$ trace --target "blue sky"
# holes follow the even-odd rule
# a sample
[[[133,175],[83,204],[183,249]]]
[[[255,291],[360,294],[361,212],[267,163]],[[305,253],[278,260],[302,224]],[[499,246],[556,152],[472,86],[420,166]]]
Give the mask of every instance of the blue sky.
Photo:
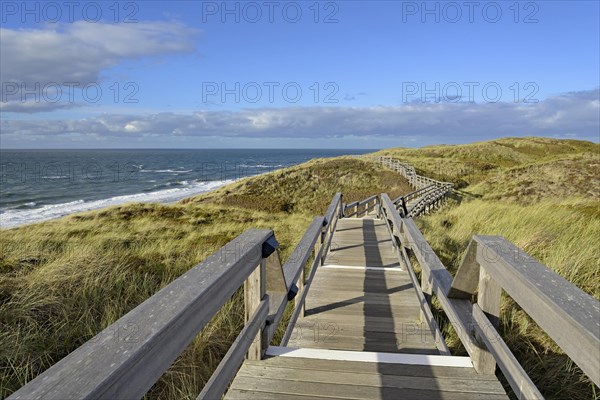
[[[194,147],[319,147],[370,148],[468,142],[506,136],[545,136],[598,140],[600,125],[599,1],[420,2],[302,1],[213,2],[197,1],[82,2],[70,10],[67,2],[52,2],[2,2],[0,41],[0,74],[2,82],[0,148]]]

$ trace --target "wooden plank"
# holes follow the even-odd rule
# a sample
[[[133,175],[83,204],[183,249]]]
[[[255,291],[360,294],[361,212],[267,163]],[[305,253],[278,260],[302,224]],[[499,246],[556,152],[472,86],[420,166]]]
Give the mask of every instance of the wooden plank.
[[[302,382],[272,378],[262,378],[238,376],[234,381],[232,388],[272,393],[291,394],[303,393],[308,396],[324,396],[330,398],[348,399],[355,400],[390,399],[404,398],[417,399],[472,400],[487,400],[508,399],[507,394],[474,393],[443,391],[436,387],[425,389],[416,389],[400,388],[383,385],[379,387],[367,386],[361,386],[359,381],[352,385],[325,383]]]
[[[418,321],[417,317],[386,318],[378,317],[369,318],[367,323],[365,318],[358,318],[350,316],[330,315],[327,319],[319,315],[314,316],[305,318],[297,323],[296,328],[300,329],[317,330],[325,330],[331,327],[338,329],[349,329],[351,328],[358,329],[364,332],[394,332],[398,333],[411,332],[421,328],[425,323]]]
[[[407,305],[413,307],[418,306],[418,300],[414,298],[412,291],[406,290],[399,292],[393,297],[384,294],[374,293],[359,294],[358,296],[354,297],[347,296],[345,292],[339,291],[328,293],[323,289],[321,292],[326,294],[322,296],[310,296],[307,302],[307,308],[323,307],[330,306],[339,308],[356,304],[362,305],[364,307],[368,307],[372,305]]]
[[[479,336],[484,342],[508,381],[518,399],[543,399],[542,395],[522,367],[498,333],[496,329],[480,307],[476,303],[473,306],[473,315],[476,329]]]
[[[483,269],[480,269],[478,301],[478,305],[485,313],[487,317],[494,327],[497,328],[499,324],[499,318],[501,302],[501,294],[502,290],[498,284],[492,280],[491,276]],[[488,374],[495,374],[496,365],[494,355],[487,349],[479,351],[478,357],[473,359],[476,370],[481,373]],[[479,336],[477,340],[483,340]]]
[[[457,378],[468,379],[472,381],[484,380],[498,382],[495,376],[478,374],[473,368],[460,368],[440,366],[422,365],[392,364],[381,362],[350,362],[341,360],[307,359],[296,357],[288,357],[268,356],[260,361],[246,361],[245,365],[277,366],[298,369],[306,369],[347,372],[359,374],[398,375],[405,376],[426,377]]]
[[[422,354],[440,355],[434,344],[422,344],[420,345],[406,342],[400,343],[393,342],[388,337],[384,342],[357,340],[350,338],[336,338],[328,340],[316,341],[302,338],[300,339],[290,340],[289,345],[295,347],[317,349],[365,352],[366,351],[405,354]]]
[[[367,362],[379,362],[391,364],[423,365],[434,366],[441,366],[461,368],[473,368],[470,357],[447,356],[437,355],[423,355],[369,352],[362,352],[331,350],[321,350],[283,347],[271,346],[266,351],[267,356],[293,357],[311,359],[315,358],[317,359],[346,361]]]
[[[348,265],[342,265],[332,264],[330,265],[323,265],[324,270],[325,269],[329,269],[362,270],[381,270],[399,272],[405,272],[399,267],[384,267],[362,266],[356,265],[352,266]]]
[[[376,317],[392,317],[396,315],[411,315],[418,316],[420,309],[419,305],[414,303],[396,304],[374,303],[365,303],[341,304],[324,304],[320,306],[307,308],[304,315],[308,316],[318,314],[323,314],[325,315],[333,313],[340,315],[352,315],[365,316],[365,318]]]
[[[238,400],[248,400],[252,399],[261,400],[304,400],[308,399],[319,400],[321,399],[326,400],[330,400],[330,397],[323,397],[312,395],[305,396],[301,393],[297,394],[281,393],[273,393],[261,391],[241,389],[231,389],[226,393],[225,399]]]
[[[506,394],[499,381],[478,381],[475,386],[471,379],[430,377],[420,377],[396,375],[382,377],[378,374],[360,374],[358,377],[355,373],[335,371],[305,369],[301,370],[285,367],[263,366],[254,364],[244,366],[240,371],[240,376],[260,378],[274,378],[281,380],[316,383],[334,383],[338,385],[355,385],[377,387],[392,387],[406,389],[430,390],[432,388],[439,388],[440,391],[449,392],[474,393]]]
[[[358,342],[363,343],[367,341],[380,341],[389,340],[399,344],[411,344],[430,347],[434,344],[434,339],[428,327],[417,323],[411,324],[403,324],[401,330],[395,331],[391,329],[385,330],[378,330],[368,331],[364,329],[368,326],[336,325],[331,329],[322,329],[316,325],[300,325],[296,328],[307,328],[305,329],[296,329],[299,333],[298,337],[293,339],[307,339],[316,342],[325,342],[329,341],[352,339]],[[296,348],[301,346],[292,346]]]
[[[209,380],[196,400],[205,399],[213,399],[220,398],[226,390],[242,364],[245,356],[251,345],[253,340],[264,325],[268,314],[269,306],[268,299],[263,299],[248,323],[246,323],[244,327],[226,354],[221,361]]]
[[[471,299],[471,298],[476,292],[479,281],[479,264],[476,259],[477,253],[477,241],[471,240],[469,243],[467,250],[454,278],[448,293],[448,297],[453,298]]]
[[[250,322],[252,317],[256,312],[266,294],[266,261],[262,260],[256,269],[252,272],[244,283],[244,295],[245,325]],[[266,347],[267,343],[263,344],[262,338],[262,332],[258,332],[249,347],[247,354],[247,359],[256,360],[260,359],[262,357],[263,345]]]
[[[506,292],[510,295],[592,380],[595,384],[600,386],[600,302],[540,263],[504,238],[497,236],[474,236],[473,240],[478,241],[477,261]]]
[[[303,321],[296,326],[296,332],[295,339],[306,338],[313,341],[326,341],[341,338],[353,338],[360,342],[367,340],[371,341],[376,340],[389,340],[395,343],[421,343],[434,344],[434,337],[432,336],[428,326],[424,323],[412,322],[404,322],[395,326],[384,326],[380,325],[379,329],[374,329],[378,326],[369,324],[364,325],[360,324],[353,325],[340,323],[333,323],[325,321],[320,321],[317,323],[306,323]]]
[[[382,317],[370,317],[366,318],[360,315],[350,315],[352,314],[342,315],[339,314],[333,315],[331,313],[327,315],[317,314],[312,316],[306,317],[301,321],[297,323],[296,328],[311,327],[310,323],[321,328],[318,329],[333,329],[339,326],[344,326],[353,322],[359,327],[361,327],[366,331],[403,332],[415,326],[419,326],[418,316],[390,318]]]
[[[141,398],[214,315],[239,287],[260,262],[262,245],[274,233],[270,230],[248,230],[201,263],[191,269],[131,311],[123,317],[10,396],[11,399],[64,399],[71,398],[86,399]],[[125,327],[131,327],[126,331],[131,333],[126,337],[115,338],[114,332],[123,333]]]

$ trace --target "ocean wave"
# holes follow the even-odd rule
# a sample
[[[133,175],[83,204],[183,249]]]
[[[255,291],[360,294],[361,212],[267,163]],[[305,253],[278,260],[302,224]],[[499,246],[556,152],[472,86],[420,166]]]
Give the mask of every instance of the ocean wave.
[[[281,164],[275,165],[259,164],[253,165],[243,164],[239,164],[238,167],[241,168],[259,168],[263,169],[266,168],[281,168],[285,166]]]
[[[194,170],[175,170],[171,169],[153,170],[148,170],[142,169],[138,172],[147,173],[175,173],[179,174],[192,172]]]
[[[160,190],[144,193],[140,193],[111,197],[106,199],[89,201],[79,200],[65,203],[46,205],[37,208],[24,210],[6,209],[0,214],[0,228],[7,228],[59,218],[70,214],[133,202],[156,203],[170,203],[195,195],[207,192],[234,181],[235,180],[224,180],[222,181],[196,182],[190,184],[185,180],[187,186]]]

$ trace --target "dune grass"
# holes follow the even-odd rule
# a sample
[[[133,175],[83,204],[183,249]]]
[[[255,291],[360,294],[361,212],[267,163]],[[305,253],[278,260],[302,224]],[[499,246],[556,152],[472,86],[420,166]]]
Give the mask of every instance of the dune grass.
[[[265,175],[244,179],[212,193],[185,200],[175,205],[131,204],[75,215],[52,221],[1,231],[0,270],[0,397],[4,398],[62,358],[200,261],[249,228],[267,228],[275,230],[283,260],[289,255],[315,215],[323,214],[336,191],[343,190],[350,201],[387,190],[398,194],[410,190],[408,184],[393,173],[359,160],[341,158],[315,161]],[[238,293],[217,315],[145,397],[153,399],[195,399],[244,324],[242,294]]]

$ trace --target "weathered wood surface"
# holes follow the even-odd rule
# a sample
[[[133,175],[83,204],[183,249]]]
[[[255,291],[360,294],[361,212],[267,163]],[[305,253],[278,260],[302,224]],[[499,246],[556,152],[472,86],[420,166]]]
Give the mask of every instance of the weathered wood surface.
[[[544,398],[512,353],[506,344],[497,332],[496,327],[492,324],[479,306],[476,303],[473,307],[473,316],[476,324],[475,328],[479,336],[484,342],[494,358],[494,362],[497,363],[513,390],[518,399],[524,399],[531,400]]]
[[[303,285],[304,290],[300,291],[296,298],[296,306],[291,316],[285,333],[281,341],[282,344],[287,344],[292,334],[295,325],[299,318],[303,318],[305,315],[305,303],[308,291],[311,287],[312,282],[316,273],[318,264],[320,264],[321,257],[324,250],[324,246],[319,246],[314,258],[309,274],[308,278]]]
[[[384,221],[369,218],[361,219],[340,219],[332,240],[332,246],[325,260],[325,264],[317,270],[306,299],[306,316],[295,324],[286,344],[292,347],[324,348],[369,351],[439,353],[436,347],[435,340],[428,326],[423,327],[419,320],[420,304],[412,281],[407,271],[402,271],[389,233]]]
[[[274,234],[271,230],[249,230],[239,236],[203,262],[191,269],[131,311],[108,328],[67,356],[12,395],[9,399],[92,399],[141,398],[192,340],[256,268],[261,261],[263,243]]]
[[[391,238],[388,232],[384,221],[375,219],[366,218],[364,219],[343,219],[338,222],[338,226],[332,238],[330,251],[326,256],[324,264],[330,265],[362,266],[395,268],[400,266],[398,259],[393,247]]]
[[[296,246],[293,251],[284,264],[283,268],[286,284],[289,287],[297,281],[302,270],[311,256],[311,252],[318,240],[320,240],[324,222],[324,217],[315,217],[300,241]]]
[[[448,367],[403,364],[408,357],[443,357],[453,360],[461,358],[450,356],[446,346],[439,343],[441,336],[434,321],[420,322],[420,315],[425,307],[428,317],[434,320],[425,298],[416,286],[416,278],[407,267],[410,263],[404,249],[399,250],[392,233],[405,238],[406,229],[389,197],[385,196],[394,215],[390,224],[385,220],[373,219],[372,215],[381,215],[379,207],[368,218],[340,218],[331,239],[331,247],[325,257],[324,266],[313,266],[307,284],[299,303],[305,306],[304,318],[298,318],[300,312],[296,309],[283,341],[279,349],[299,350],[301,354],[290,358],[287,354],[269,354],[274,357],[259,361],[246,361],[228,391],[226,398],[237,399],[337,398],[360,399],[399,398],[444,399],[507,399],[504,390],[494,375],[477,375],[469,360],[467,365]],[[440,275],[436,268],[444,268],[437,258],[431,259],[426,247],[416,257],[428,264],[424,266],[429,276]],[[466,317],[471,318],[471,303],[467,300],[445,299],[449,302],[458,303],[460,322],[466,327]],[[391,355],[402,357],[401,364],[390,365],[381,361]],[[449,288],[452,279],[449,274],[443,277],[445,291]],[[474,333],[468,331],[467,336],[474,342]],[[364,360],[359,354],[374,355]],[[359,203],[344,207],[353,210]],[[333,351],[341,358],[331,359]],[[362,215],[360,211],[353,211],[352,216]],[[416,235],[416,227],[407,228]]]
[[[247,349],[250,348],[252,342],[260,331],[266,320],[269,308],[269,303],[266,298],[259,305],[249,321],[242,330],[199,395],[197,400],[206,399],[220,398],[227,388],[235,376],[247,353]]]
[[[475,374],[473,368],[460,368],[420,365],[391,364],[368,362],[355,362],[281,357],[274,357],[258,362],[246,362],[238,374],[226,396],[227,399],[276,399],[299,398],[360,399],[398,399],[402,398],[429,399],[508,399],[498,380]]]
[[[477,235],[473,237],[472,252],[475,252],[475,262],[472,254],[461,267],[452,285],[455,293],[465,293],[474,292],[475,276],[479,275],[479,269],[483,269],[489,276],[488,280],[500,287],[521,306],[526,313],[535,321],[596,384],[600,386],[600,302],[554,272],[502,237]],[[494,302],[499,302],[499,294],[494,293]],[[480,304],[481,308],[489,314],[489,310]],[[494,311],[498,309],[499,304],[493,304]]]
[[[264,298],[266,293],[266,263],[261,261],[260,265],[251,273],[244,283],[244,306],[245,324],[248,324],[251,320],[252,316],[255,314]],[[257,360],[261,359],[262,355],[263,344],[261,338],[263,332],[257,332],[251,343],[247,352],[247,358],[253,360]]]

